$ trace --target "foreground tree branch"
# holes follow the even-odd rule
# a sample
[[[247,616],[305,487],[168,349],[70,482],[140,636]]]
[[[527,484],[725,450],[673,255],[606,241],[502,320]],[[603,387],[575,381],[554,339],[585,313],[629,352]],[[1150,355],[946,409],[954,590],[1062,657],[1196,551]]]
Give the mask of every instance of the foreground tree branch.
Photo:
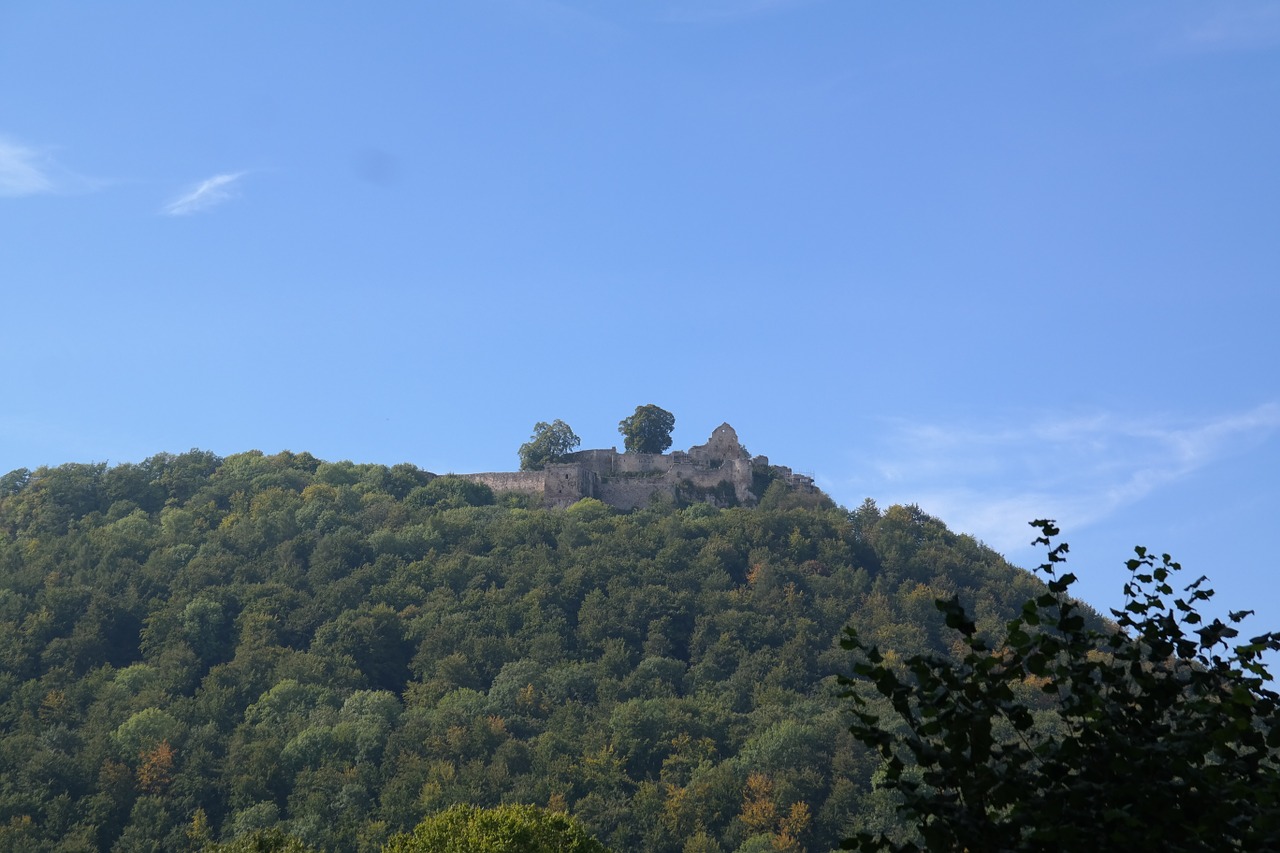
[[[1043,571],[1048,590],[1023,604],[1021,614],[1006,624],[997,642],[985,641],[956,597],[935,602],[966,650],[959,661],[927,653],[893,665],[850,626],[841,645],[859,654],[852,678],[841,679],[854,710],[853,736],[883,756],[880,787],[899,796],[898,813],[916,828],[917,837],[908,841],[862,831],[844,845],[857,850],[1156,850],[1280,850],[1280,703],[1261,655],[1280,648],[1280,635],[1270,632],[1233,646],[1244,611],[1206,625],[1196,607],[1213,595],[1202,576],[1177,594],[1172,581],[1182,567],[1166,554],[1157,558],[1141,546],[1127,563],[1131,576],[1113,626],[1093,628],[1068,593],[1075,576],[1057,571],[1069,551],[1052,521],[1038,520],[1036,542],[1049,548]]]

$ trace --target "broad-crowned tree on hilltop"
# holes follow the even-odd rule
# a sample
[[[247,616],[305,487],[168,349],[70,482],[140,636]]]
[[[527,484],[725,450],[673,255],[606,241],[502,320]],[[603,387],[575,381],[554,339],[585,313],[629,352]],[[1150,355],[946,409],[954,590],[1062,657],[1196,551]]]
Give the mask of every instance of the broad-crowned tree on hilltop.
[[[542,470],[546,464],[558,461],[578,447],[581,443],[580,439],[564,421],[557,419],[550,423],[542,422],[536,423],[530,441],[519,447],[520,471],[529,471]]]
[[[673,414],[653,404],[636,407],[635,413],[619,422],[619,431],[624,437],[624,444],[626,452],[660,454],[667,450],[672,444],[671,434],[675,424],[675,418]]]

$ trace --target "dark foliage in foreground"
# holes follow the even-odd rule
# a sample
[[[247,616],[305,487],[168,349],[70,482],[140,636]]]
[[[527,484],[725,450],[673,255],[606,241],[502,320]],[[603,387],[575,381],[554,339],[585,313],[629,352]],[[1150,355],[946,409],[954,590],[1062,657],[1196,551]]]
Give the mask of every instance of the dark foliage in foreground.
[[[1131,850],[1280,850],[1280,696],[1266,685],[1272,679],[1260,660],[1264,651],[1280,649],[1280,635],[1269,633],[1232,647],[1243,611],[1205,625],[1196,606],[1213,596],[1201,577],[1176,594],[1172,580],[1181,567],[1166,554],[1158,560],[1141,547],[1127,565],[1133,576],[1124,589],[1127,605],[1113,614],[1118,624],[1105,631],[1091,626],[1068,593],[1075,576],[1056,573],[1068,546],[1050,542],[1059,532],[1050,521],[1038,521],[1039,543],[1051,548],[1042,570],[1049,579],[1047,591],[1030,599],[994,642],[983,636],[955,597],[936,603],[966,648],[960,661],[926,652],[895,664],[851,628],[843,645],[862,654],[855,681],[845,680],[856,709],[855,737],[884,756],[881,789],[901,795],[897,810],[918,833],[863,831],[845,846],[862,850],[985,850],[1072,851]],[[1030,683],[1043,695],[1038,702],[1025,691]],[[881,702],[867,698],[868,682]]]

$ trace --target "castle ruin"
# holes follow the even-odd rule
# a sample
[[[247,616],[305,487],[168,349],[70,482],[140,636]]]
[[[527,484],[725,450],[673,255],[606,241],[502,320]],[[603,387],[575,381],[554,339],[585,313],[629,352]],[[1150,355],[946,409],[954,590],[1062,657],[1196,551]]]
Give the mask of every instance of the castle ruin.
[[[780,466],[770,466],[767,456],[750,457],[731,425],[724,423],[713,431],[707,443],[667,454],[619,453],[616,448],[576,451],[538,471],[476,473],[459,476],[488,486],[496,492],[511,491],[540,495],[546,507],[566,507],[584,498],[595,498],[617,509],[629,510],[647,505],[656,495],[710,503],[720,506],[753,504],[762,496],[753,493],[754,471],[770,471],[773,479],[782,478],[793,489],[808,491],[815,489],[813,479]]]

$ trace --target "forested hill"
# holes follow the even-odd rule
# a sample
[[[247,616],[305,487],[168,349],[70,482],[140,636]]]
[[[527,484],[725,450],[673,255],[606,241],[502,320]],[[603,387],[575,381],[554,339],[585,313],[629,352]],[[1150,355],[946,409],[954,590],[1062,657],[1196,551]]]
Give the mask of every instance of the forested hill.
[[[856,825],[884,825],[893,811],[869,785],[878,760],[852,742],[833,675],[850,670],[836,639],[847,624],[901,656],[944,643],[934,599],[957,592],[985,626],[1010,617],[1039,583],[973,540],[910,507],[842,509],[823,497],[773,488],[754,509],[661,503],[623,514],[589,498],[565,510],[546,510],[457,478],[435,477],[414,467],[325,463],[305,453],[216,455],[195,451],[115,467],[75,464],[0,477],[0,851],[185,851],[275,825],[319,850],[377,851],[388,836],[453,803],[526,802],[568,810],[615,851],[830,850]]]

